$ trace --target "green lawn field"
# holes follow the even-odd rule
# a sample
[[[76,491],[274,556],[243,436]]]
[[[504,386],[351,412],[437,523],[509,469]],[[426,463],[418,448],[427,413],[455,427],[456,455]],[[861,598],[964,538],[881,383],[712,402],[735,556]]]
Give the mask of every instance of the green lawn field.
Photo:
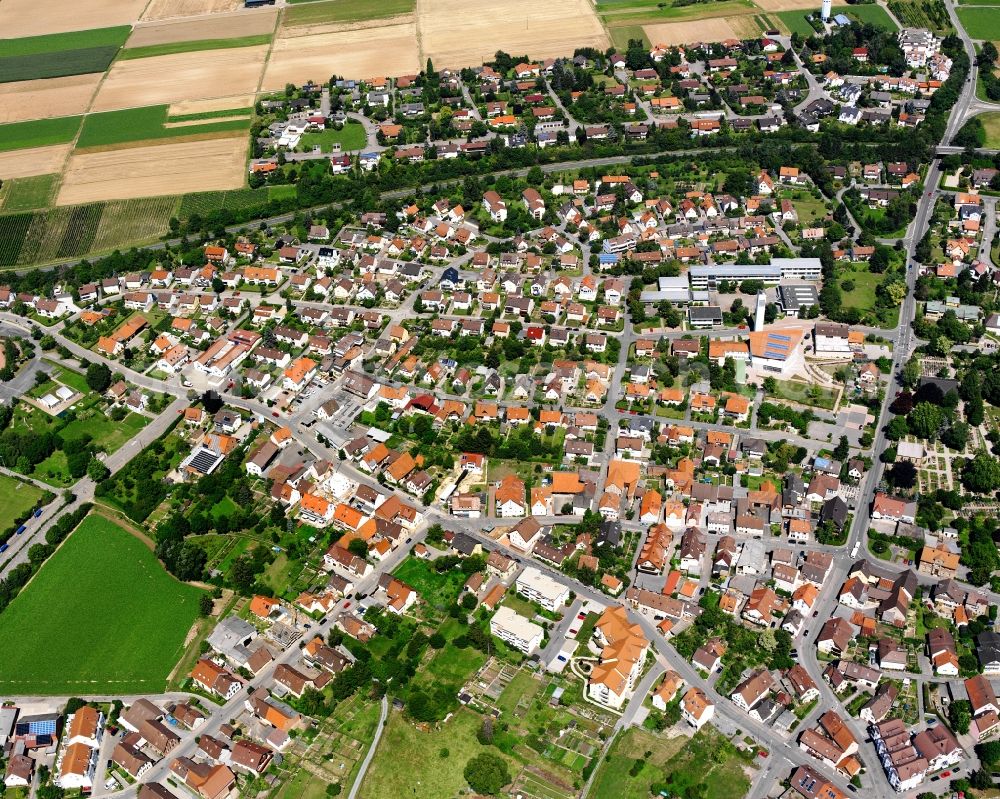
[[[253,112],[253,108],[237,108],[214,111],[207,111],[188,114],[172,115],[168,116],[167,122],[171,123],[234,117],[250,117]]]
[[[85,30],[10,39],[0,39],[0,52],[5,57],[46,54],[98,47],[109,46],[119,47],[124,43],[131,32],[131,26],[124,26]]]
[[[32,210],[47,207],[53,198],[60,175],[52,174],[5,180],[0,198],[0,209],[8,213]]]
[[[125,60],[180,53],[234,48],[269,44],[272,37],[268,34],[262,34],[228,39],[211,39],[176,42],[123,49],[118,56],[119,60]]]
[[[7,694],[32,694],[45,695],[157,693],[163,690],[169,673],[182,654],[185,637],[197,616],[201,590],[178,582],[166,572],[142,542],[103,517],[89,515],[0,616],[0,692]]]
[[[849,17],[863,23],[867,23],[893,31],[898,29],[892,19],[882,7],[877,5],[852,5],[850,6],[834,6],[832,10],[834,14],[844,13]],[[805,19],[809,12],[804,10],[790,10],[774,14],[788,29],[790,33],[798,33],[803,36],[815,35],[815,31]]]
[[[291,0],[295,7],[286,9],[283,25],[299,25],[316,24],[322,22],[353,22],[384,18],[413,12],[416,0],[322,0],[318,3],[307,0]]]
[[[203,124],[170,128],[166,128],[168,105],[156,105],[87,115],[77,143],[79,148],[97,147],[132,142],[224,131],[240,131],[249,129],[249,119],[235,119]]]
[[[833,7],[833,14],[842,13],[863,23],[868,23],[892,31],[899,29],[885,10],[880,6],[873,4],[861,4],[857,5]]]
[[[847,308],[856,308],[860,310],[868,310],[874,307],[876,298],[875,293],[877,287],[885,278],[881,275],[872,273],[863,267],[859,268],[851,268],[837,271],[837,284],[841,284],[842,294],[842,305]],[[851,281],[855,284],[852,290],[843,290],[843,281]]]
[[[961,7],[956,10],[962,24],[969,36],[974,39],[995,41],[1000,39],[1000,8],[978,7]]]
[[[6,82],[73,75],[105,71],[131,31],[129,26],[115,27],[20,38],[0,40],[0,82]]]
[[[433,607],[446,608],[456,601],[462,586],[467,578],[459,569],[453,569],[442,573],[436,572],[428,561],[410,557],[399,566],[394,573],[396,577],[411,586],[423,600]]]
[[[0,532],[7,529],[18,517],[36,506],[38,502],[43,495],[43,491],[30,483],[23,482],[7,475],[0,474]]]
[[[460,709],[448,722],[426,732],[419,730],[398,712],[392,712],[362,786],[361,795],[367,799],[398,799],[404,796],[417,796],[421,799],[452,799],[468,786],[463,774],[464,768],[469,759],[487,749],[476,740],[476,733],[481,723],[480,717],[468,709]],[[511,765],[512,776],[517,772],[516,764]],[[442,749],[447,749],[447,757],[440,757]],[[500,754],[496,748],[490,748],[491,753]]]
[[[0,125],[0,151],[7,151],[60,144],[72,141],[80,127],[82,116],[70,116],[4,124]]]
[[[789,31],[791,33],[798,33],[802,36],[809,36],[816,33],[806,19],[807,11],[797,10],[786,11],[778,12],[774,14]]]
[[[981,115],[977,117],[982,123],[986,133],[985,147],[991,149],[1000,149],[1000,112],[994,112]]]
[[[365,147],[367,140],[363,125],[350,121],[339,130],[332,127],[317,132],[304,134],[301,139],[299,149],[305,151],[311,150],[318,145],[323,152],[331,152],[334,144],[339,144],[344,151],[359,150]]]
[[[618,799],[622,797],[647,796],[651,784],[667,784],[670,795],[679,796],[687,795],[686,787],[704,785],[707,789],[704,795],[713,799],[738,799],[746,794],[749,784],[735,747],[709,725],[690,739],[683,736],[667,739],[638,728],[631,728],[616,739],[599,771],[590,795],[595,799]],[[633,769],[642,753],[650,753],[634,775]]]

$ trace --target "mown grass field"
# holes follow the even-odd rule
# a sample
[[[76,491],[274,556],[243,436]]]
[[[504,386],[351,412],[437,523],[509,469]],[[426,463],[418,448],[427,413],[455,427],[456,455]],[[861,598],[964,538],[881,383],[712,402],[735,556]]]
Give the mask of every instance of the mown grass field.
[[[667,786],[669,795],[686,796],[688,789],[701,785],[708,789],[703,795],[715,799],[737,799],[744,796],[750,785],[735,748],[713,728],[708,726],[689,739],[683,736],[668,739],[638,728],[630,728],[615,741],[599,771],[590,795],[596,799],[617,799],[621,797],[648,796],[652,785]],[[645,752],[651,753],[633,775],[633,768]]]
[[[54,196],[56,187],[60,178],[55,174],[49,174],[9,180],[5,181],[0,192],[0,209],[6,213],[11,213],[34,210],[47,207]]]
[[[153,693],[163,691],[167,676],[183,651],[184,638],[198,614],[199,589],[179,583],[166,572],[142,542],[103,517],[91,515],[72,534],[0,616],[0,690],[8,694],[69,695],[81,693]]]
[[[31,484],[21,481],[9,476],[0,474],[0,532],[7,529],[17,518],[29,510],[34,508],[43,494],[42,490]]]
[[[313,133],[307,133],[302,136],[299,149],[306,151],[311,150],[314,146],[319,146],[323,152],[330,152],[335,144],[339,144],[345,151],[363,149],[367,141],[364,128],[360,123],[349,122],[339,130],[332,127]]]
[[[118,56],[119,60],[125,60],[181,53],[235,48],[269,44],[272,37],[268,34],[255,35],[226,39],[209,39],[167,43],[123,49]]]
[[[69,116],[10,123],[0,125],[0,151],[7,151],[62,144],[72,141],[80,127],[82,116]]]
[[[419,730],[398,712],[392,712],[362,786],[360,795],[368,799],[398,799],[402,796],[417,796],[423,799],[452,799],[468,786],[463,773],[467,761],[485,749],[475,738],[481,721],[478,715],[467,709],[460,709],[448,722],[426,732]],[[441,757],[442,750],[447,750],[447,757]],[[498,754],[498,750],[491,748],[492,752]]]
[[[0,51],[6,56],[15,56],[49,54],[105,46],[121,46],[131,32],[131,26],[120,26],[10,39],[0,39]]]
[[[207,111],[188,114],[170,115],[167,119],[167,123],[172,123],[235,117],[251,116],[253,112],[253,108],[240,108],[226,109],[215,111]]]
[[[995,41],[1000,39],[1000,7],[961,7],[956,10],[962,24],[969,36],[974,39]]]
[[[1000,149],[1000,112],[994,112],[981,115],[977,118],[982,122],[986,134],[985,147],[991,149]]]
[[[0,40],[0,82],[7,82],[101,72],[107,68],[131,31],[129,26],[114,27],[39,36]]]
[[[85,119],[77,144],[79,148],[101,147],[126,143],[228,131],[240,131],[249,129],[249,119],[226,120],[197,125],[170,128],[165,126],[168,120],[168,105],[157,105],[130,109],[89,114]]]
[[[832,10],[834,14],[842,13],[853,19],[863,23],[869,23],[887,30],[894,31],[898,29],[892,19],[882,7],[877,5],[853,5],[849,6],[835,6]],[[772,16],[777,17],[790,33],[798,33],[803,36],[809,36],[816,33],[805,17],[810,13],[806,10],[793,10],[774,13]]]
[[[315,24],[323,22],[354,22],[385,18],[414,12],[415,0],[321,0],[315,3],[311,0],[289,0],[294,6],[286,9],[283,21],[284,25],[298,25]]]

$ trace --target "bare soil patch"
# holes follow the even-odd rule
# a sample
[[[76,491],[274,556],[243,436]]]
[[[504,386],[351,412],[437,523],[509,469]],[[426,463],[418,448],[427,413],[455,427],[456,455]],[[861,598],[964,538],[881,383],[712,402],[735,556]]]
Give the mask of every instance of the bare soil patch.
[[[196,41],[211,39],[237,38],[271,33],[274,29],[278,10],[269,8],[203,18],[152,23],[141,23],[134,29],[125,46],[131,48],[177,42]]]
[[[0,123],[6,123],[58,116],[73,116],[85,111],[101,78],[102,74],[87,74],[67,77],[6,83],[0,84]]]
[[[229,12],[237,10],[243,7],[243,0],[152,0],[140,19],[145,21],[213,14],[223,12]]]
[[[396,76],[418,71],[420,67],[420,58],[416,38],[416,25],[409,23],[399,25],[313,33],[309,35],[282,36],[275,40],[265,73],[262,86],[263,90],[279,90],[288,83],[303,84],[307,79],[325,83],[333,73],[357,80],[377,76]],[[303,28],[296,28],[296,33],[302,32]]]
[[[185,100],[213,98],[256,91],[268,46],[259,46],[166,55],[117,62],[111,69],[96,98],[92,111],[103,111],[161,104],[170,104]]]
[[[255,98],[253,94],[242,94],[196,100],[183,100],[170,104],[168,111],[168,116],[177,116],[191,114],[198,114],[213,111],[218,111],[239,108],[253,108]]]
[[[239,188],[245,184],[248,138],[241,136],[233,138],[192,141],[96,152],[75,153],[71,158],[57,200],[58,205],[69,205],[102,200],[179,194],[189,192]]]
[[[728,19],[719,17],[690,21],[662,23],[642,26],[651,44],[676,45],[704,42],[720,41],[731,38],[740,38]]]
[[[498,3],[487,0],[467,0],[459,9],[450,0],[422,0],[418,5],[418,22],[424,57],[431,57],[437,67],[455,67],[477,65],[490,58],[500,49],[512,54],[527,54],[533,58],[571,56],[575,48],[589,45],[603,50],[610,43],[591,3],[586,0],[553,0],[543,3],[532,0],[502,0]]]
[[[4,0],[0,5],[0,30],[4,38],[12,38],[108,27],[133,23],[142,12],[147,0],[51,0],[41,3],[36,0]]]
[[[60,172],[67,156],[72,148],[72,144],[64,144],[45,147],[25,149],[4,152],[0,152],[0,179],[12,179]]]

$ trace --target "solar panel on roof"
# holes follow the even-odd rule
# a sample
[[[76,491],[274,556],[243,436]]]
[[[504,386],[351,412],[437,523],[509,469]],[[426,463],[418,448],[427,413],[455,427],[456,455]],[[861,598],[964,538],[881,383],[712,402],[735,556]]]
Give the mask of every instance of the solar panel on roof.
[[[787,342],[790,341],[790,337],[786,335],[775,333],[771,333],[768,335],[772,338]]]

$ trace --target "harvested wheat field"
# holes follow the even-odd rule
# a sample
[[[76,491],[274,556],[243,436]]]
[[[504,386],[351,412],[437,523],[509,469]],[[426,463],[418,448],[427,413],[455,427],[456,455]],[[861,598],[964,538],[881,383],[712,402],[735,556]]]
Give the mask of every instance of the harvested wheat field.
[[[308,28],[313,32],[307,35],[288,36],[286,31],[275,40],[265,73],[262,86],[263,90],[279,90],[288,83],[303,84],[307,79],[325,83],[333,73],[357,80],[377,76],[395,76],[416,72],[421,68],[414,23],[397,25],[321,32],[319,26]],[[296,33],[304,29],[295,28]]]
[[[236,137],[191,141],[88,153],[75,153],[71,158],[57,200],[57,205],[69,205],[104,200],[181,194],[191,192],[238,188],[244,186],[246,171],[247,137]]]
[[[36,0],[1,0],[0,5],[0,30],[5,39],[132,24],[142,12],[147,0],[51,0],[41,3]]]
[[[56,116],[72,116],[85,112],[102,75],[97,73],[58,78],[24,81],[0,84],[0,124]]]
[[[741,37],[727,18],[720,17],[681,22],[661,23],[642,26],[651,44],[678,45],[700,42],[710,42]]]
[[[234,13],[205,18],[162,22],[150,24],[142,23],[135,27],[125,46],[131,48],[170,43],[216,39],[238,38],[273,33],[278,11],[272,7],[249,13]]]
[[[219,97],[256,91],[268,46],[257,46],[190,53],[179,53],[117,62],[112,67],[96,98],[92,111],[103,111],[159,104],[169,104],[185,100]]]
[[[66,158],[72,148],[72,144],[62,144],[43,147],[0,152],[0,180],[35,176],[45,174],[57,173],[61,171]]]
[[[142,12],[141,21],[145,21],[213,14],[223,12],[235,11],[243,7],[243,0],[151,0],[146,10]]]
[[[255,94],[243,94],[197,100],[183,100],[170,104],[168,111],[168,116],[178,116],[241,108],[252,108],[255,100]]]
[[[819,4],[814,0],[754,0],[755,4],[763,10],[767,12],[776,12],[790,10],[819,10]]]
[[[532,0],[502,0],[498,3],[487,0],[470,0],[459,9],[449,0],[420,0],[417,22],[420,30],[423,56],[432,58],[436,66],[455,67],[480,64],[500,50],[513,54],[528,54],[533,58],[571,55],[576,47],[590,46],[602,49],[608,47],[608,39],[591,3],[586,0],[553,0],[543,3]]]

